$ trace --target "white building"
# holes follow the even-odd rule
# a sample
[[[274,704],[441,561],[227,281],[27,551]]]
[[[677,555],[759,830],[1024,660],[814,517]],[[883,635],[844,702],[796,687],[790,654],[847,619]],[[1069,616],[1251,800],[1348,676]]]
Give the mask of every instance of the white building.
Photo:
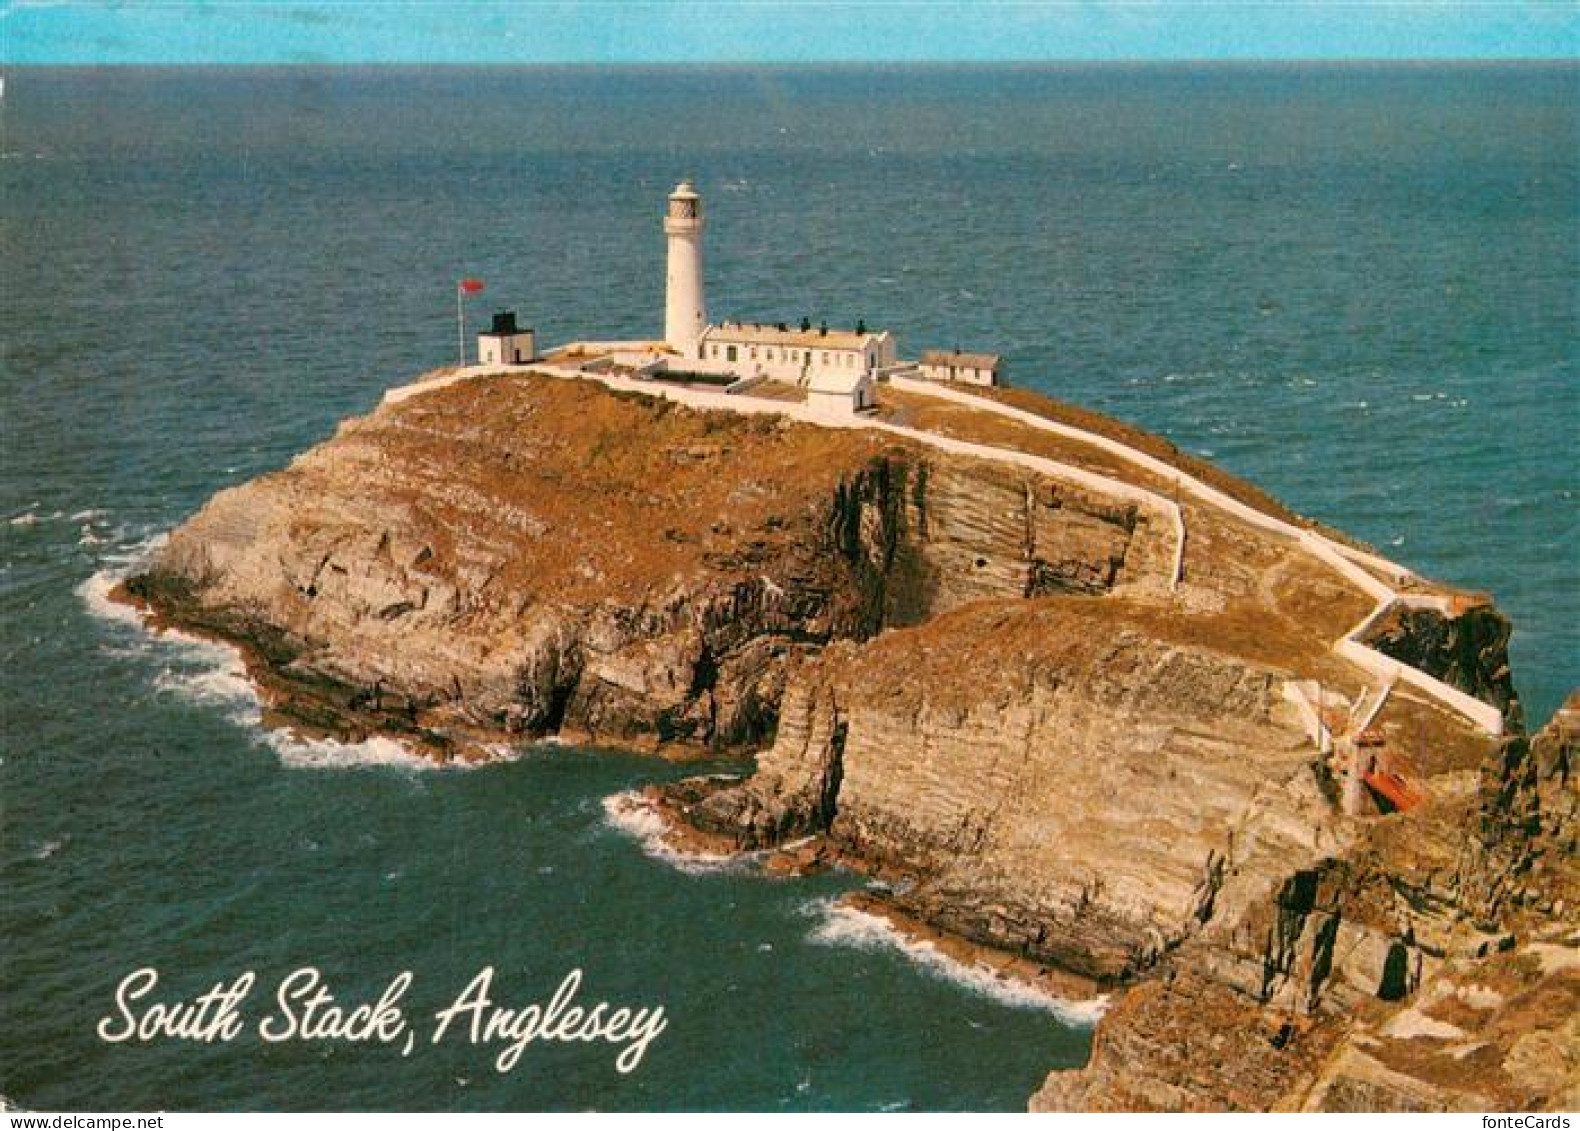
[[[524,364],[536,360],[535,335],[533,328],[518,328],[514,311],[498,311],[493,316],[490,331],[479,333],[477,340],[478,362],[484,365]]]
[[[663,223],[667,246],[665,341],[677,356],[670,359],[666,368],[675,373],[692,372],[739,378],[769,379],[797,385],[832,409],[837,400],[843,400],[846,413],[872,407],[875,371],[895,364],[896,350],[892,333],[870,332],[860,323],[855,330],[831,330],[824,324],[815,329],[804,318],[800,325],[733,322],[707,325],[700,240],[704,224],[701,199],[689,181],[682,181],[670,195]]]
[[[999,384],[1003,366],[999,355],[953,351],[924,351],[919,362],[920,373],[923,379],[939,381],[953,381],[982,386],[991,386]]]
[[[811,374],[805,387],[807,405],[822,415],[844,416],[876,407],[876,383],[871,369],[823,369]]]
[[[705,372],[725,372],[744,377],[759,376],[808,388],[820,376],[872,375],[876,370],[895,364],[895,340],[890,332],[870,332],[861,324],[854,330],[829,329],[826,325],[814,329],[804,320],[800,327],[777,324],[727,322],[705,328],[699,339],[695,367]]]
[[[663,225],[667,240],[665,341],[683,356],[694,357],[697,341],[707,323],[704,297],[701,240],[704,224],[700,197],[688,181],[682,181],[670,195]]]

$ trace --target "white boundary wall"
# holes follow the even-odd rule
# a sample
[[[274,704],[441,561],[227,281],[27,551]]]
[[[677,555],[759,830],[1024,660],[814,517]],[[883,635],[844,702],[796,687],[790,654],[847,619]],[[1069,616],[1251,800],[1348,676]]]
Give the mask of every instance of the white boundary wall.
[[[1393,604],[1450,611],[1448,598],[1401,594],[1355,562],[1361,560],[1402,580],[1414,576],[1406,568],[1254,509],[1169,464],[1112,439],[954,388],[896,375],[888,378],[894,387],[964,405],[1096,447],[1175,483],[1179,489],[1262,530],[1293,540],[1378,602],[1371,613],[1334,645],[1335,652],[1388,685],[1401,680],[1452,708],[1495,736],[1502,734],[1503,720],[1498,709],[1363,644],[1360,639]],[[382,403],[390,404],[476,376],[535,373],[567,379],[594,380],[610,388],[665,399],[697,408],[755,415],[779,415],[819,426],[876,430],[902,436],[943,451],[1012,464],[1150,506],[1169,517],[1176,540],[1170,589],[1177,588],[1182,575],[1185,529],[1179,506],[1154,492],[1047,458],[950,438],[858,415],[825,414],[801,403],[771,401],[540,364],[508,367],[473,366],[386,392]]]
[[[1335,652],[1388,684],[1400,679],[1439,700],[1494,735],[1501,735],[1504,721],[1498,709],[1363,644],[1360,639],[1378,618],[1396,603],[1419,608],[1434,608],[1446,615],[1452,606],[1448,598],[1402,594],[1356,563],[1361,562],[1394,576],[1399,583],[1415,575],[1395,562],[1353,548],[1257,510],[1158,459],[1116,441],[978,395],[895,375],[889,379],[895,387],[963,404],[1098,447],[1158,475],[1172,479],[1185,492],[1266,531],[1298,541],[1307,550],[1379,603],[1370,614],[1335,645]]]
[[[1323,755],[1331,753],[1333,746],[1333,738],[1329,729],[1322,720],[1318,711],[1312,702],[1308,687],[1312,681],[1285,680],[1281,689],[1283,697],[1292,704],[1308,736]]]

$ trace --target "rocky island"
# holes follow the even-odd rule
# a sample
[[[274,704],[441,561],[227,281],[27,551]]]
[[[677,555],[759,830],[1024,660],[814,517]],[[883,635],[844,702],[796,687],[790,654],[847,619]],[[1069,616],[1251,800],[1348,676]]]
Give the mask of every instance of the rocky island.
[[[1125,424],[1001,384],[998,355],[937,350],[902,364],[891,331],[707,320],[700,194],[684,181],[668,197],[662,224],[668,246],[664,340],[568,343],[539,357],[536,333],[502,310],[478,340],[478,364],[429,374],[279,473],[215,496],[121,592],[159,619],[240,645],[279,724],[339,734],[395,733],[421,757],[484,759],[506,744],[550,737],[674,756],[738,756],[749,771],[650,789],[639,802],[682,847],[760,852],[777,871],[844,865],[874,878],[860,905],[973,961],[1066,993],[1115,995],[1085,1070],[1053,1074],[1031,1103],[1043,1109],[1524,1108],[1580,1103],[1580,875],[1574,702],[1529,740],[1507,662],[1508,623],[1485,597],[1439,585],[1293,513],[1254,487]]]
[[[1359,573],[1334,568],[1297,533],[1315,529],[1255,489],[1138,431],[1026,392],[989,389],[943,398],[885,383],[866,427],[821,427],[768,398],[752,412],[716,411],[549,366],[436,373],[279,471],[215,496],[122,591],[161,620],[239,644],[278,722],[342,734],[391,733],[430,758],[486,758],[494,745],[549,737],[685,757],[701,752],[747,758],[740,777],[703,777],[649,792],[682,843],[783,851],[769,863],[795,869],[837,862],[880,879],[865,902],[901,922],[971,946],[974,959],[1111,993],[1086,1069],[1054,1073],[1030,1102],[1041,1109],[1526,1109],[1580,1104],[1580,981],[1576,699],[1536,736],[1525,735],[1504,651],[1510,626],[1486,599],[1435,585],[1325,531]],[[1343,645],[1353,636],[1393,677],[1382,680]],[[1378,603],[1365,575],[1401,598]]]

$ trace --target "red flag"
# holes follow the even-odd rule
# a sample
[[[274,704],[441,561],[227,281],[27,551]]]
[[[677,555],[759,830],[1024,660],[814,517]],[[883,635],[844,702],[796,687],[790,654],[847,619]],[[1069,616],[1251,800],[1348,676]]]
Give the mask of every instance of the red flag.
[[[485,286],[482,280],[470,277],[460,280],[459,285],[459,289],[468,294],[474,294],[484,290]]]

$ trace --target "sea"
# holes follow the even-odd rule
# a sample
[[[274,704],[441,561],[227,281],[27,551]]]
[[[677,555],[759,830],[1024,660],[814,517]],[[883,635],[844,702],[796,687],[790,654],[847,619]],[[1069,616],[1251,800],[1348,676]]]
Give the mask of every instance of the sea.
[[[706,201],[706,281],[712,316],[889,327],[906,354],[955,346],[1004,354],[1012,381],[1144,425],[1427,574],[1490,593],[1514,622],[1513,675],[1533,727],[1579,682],[1580,67],[1573,64],[1397,64],[449,69],[9,70],[0,111],[0,1093],[21,1107],[79,1109],[1020,1109],[1049,1069],[1083,1064],[1102,1001],[1058,1001],[953,961],[836,902],[860,877],[772,878],[751,865],[666,853],[632,791],[691,772],[741,773],[731,762],[684,768],[613,751],[531,744],[482,769],[430,769],[383,739],[344,745],[267,732],[234,653],[209,643],[151,634],[104,598],[109,586],[214,493],[280,467],[396,385],[457,358],[456,280],[486,283],[464,312],[469,333],[496,308],[513,309],[544,341],[655,335],[663,325],[663,197],[690,176]],[[457,1022],[435,1043],[436,1017],[491,968],[493,1005],[525,1013],[580,970],[579,1005],[663,1009],[666,1027],[626,1073],[616,1043],[534,1041],[503,1071],[499,1044]],[[281,983],[308,967],[345,1012],[412,974],[397,1004],[413,1042],[261,1037]],[[148,1026],[251,972],[237,1031],[109,1040],[127,1027],[116,993],[136,972],[125,1008]]]

